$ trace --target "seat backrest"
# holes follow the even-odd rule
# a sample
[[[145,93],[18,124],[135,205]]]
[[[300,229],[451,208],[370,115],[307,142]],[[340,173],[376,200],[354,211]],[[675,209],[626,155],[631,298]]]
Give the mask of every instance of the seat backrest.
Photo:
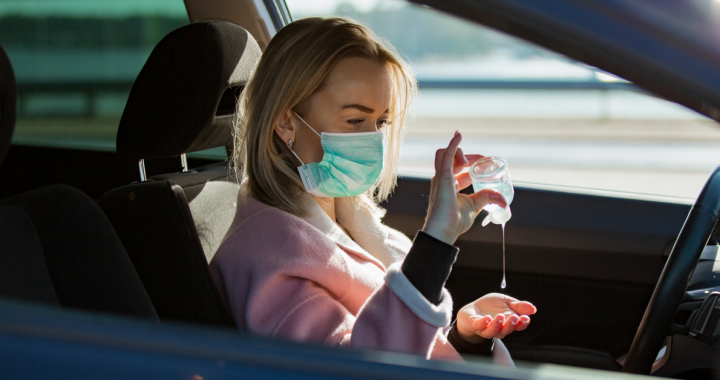
[[[172,32],[157,45],[135,81],[120,123],[117,140],[117,153],[137,159],[141,172],[141,181],[107,192],[99,202],[121,238],[150,296],[161,319],[235,327],[232,317],[209,272],[208,263],[221,243],[234,217],[239,186],[226,162],[181,172],[164,174],[145,179],[143,171],[144,159],[173,157],[211,148],[232,145],[232,122],[235,117],[236,98],[248,80],[261,52],[253,37],[239,26],[223,21],[206,21],[189,25]]]
[[[157,320],[157,316],[132,264],[107,218],[93,200],[78,190],[67,186],[57,185],[43,188],[0,201],[0,296],[49,305],[131,316]],[[11,64],[4,51],[0,46],[0,163],[9,149],[15,123],[16,103],[16,84]]]
[[[55,288],[49,275],[41,243],[34,224],[28,215],[20,209],[7,205],[0,205],[0,297],[13,298],[33,302],[59,306],[59,301],[55,292]]]
[[[46,264],[46,272],[52,284],[57,301],[60,306],[92,311],[124,315],[157,320],[157,316],[150,299],[121,242],[107,218],[96,202],[78,190],[64,185],[52,185],[0,201],[0,206],[13,213],[11,223],[23,222],[14,226],[13,239],[23,239],[12,247],[11,240],[0,240],[0,253],[13,261],[12,265],[0,267],[0,277],[15,276],[22,286],[44,286],[47,290],[42,264]],[[52,299],[41,300],[5,293],[8,297],[52,303]],[[27,275],[20,278],[14,272],[22,268]]]

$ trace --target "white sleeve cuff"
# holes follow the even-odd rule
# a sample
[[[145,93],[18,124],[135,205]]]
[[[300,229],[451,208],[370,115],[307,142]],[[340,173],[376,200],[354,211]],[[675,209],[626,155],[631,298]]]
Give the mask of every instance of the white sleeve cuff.
[[[441,300],[439,305],[435,305],[428,301],[412,284],[402,272],[400,269],[402,263],[396,263],[389,268],[385,276],[385,282],[397,297],[401,299],[406,306],[420,318],[431,325],[438,327],[445,327],[450,324],[452,315],[452,299],[447,289],[443,288]]]

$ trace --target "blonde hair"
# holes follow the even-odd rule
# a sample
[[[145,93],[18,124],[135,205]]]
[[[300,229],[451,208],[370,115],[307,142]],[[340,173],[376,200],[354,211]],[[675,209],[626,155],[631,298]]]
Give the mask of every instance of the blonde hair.
[[[389,44],[383,42],[369,29],[353,21],[342,18],[306,18],[294,22],[281,29],[270,42],[240,98],[235,126],[235,147],[232,158],[235,169],[243,168],[248,180],[250,195],[262,202],[299,216],[307,213],[307,195],[297,170],[297,161],[283,141],[276,135],[274,128],[280,117],[307,99],[322,88],[326,79],[337,62],[346,57],[361,57],[385,63],[390,70],[392,91],[390,114],[390,123],[386,128],[388,140],[387,152],[382,172],[376,184],[364,194],[350,198],[353,207],[367,211],[380,218],[385,212],[377,205],[388,198],[397,183],[397,170],[401,138],[408,111],[417,93],[417,83],[409,67]]]

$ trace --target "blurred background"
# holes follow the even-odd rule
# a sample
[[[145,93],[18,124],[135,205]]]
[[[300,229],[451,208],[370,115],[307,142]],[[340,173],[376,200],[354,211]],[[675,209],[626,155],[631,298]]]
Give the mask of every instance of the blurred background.
[[[464,134],[462,148],[467,152],[506,157],[515,182],[554,185],[689,198],[696,197],[710,172],[720,161],[720,130],[716,123],[682,107],[647,94],[619,78],[513,38],[435,11],[396,0],[285,0],[294,18],[336,15],[350,17],[367,25],[395,46],[416,71],[421,91],[402,149],[401,174],[431,176],[434,151],[446,145],[456,129]],[[182,0],[0,0],[0,43],[5,47],[16,71],[19,95],[19,118],[13,143],[104,150],[115,149],[115,134],[131,85],[156,43],[169,32],[189,22]],[[194,154],[198,156],[226,158],[223,148]]]
[[[717,123],[680,106],[649,95],[623,80],[520,40],[436,11],[395,0],[338,1],[328,0],[286,0],[294,18],[336,15],[350,17],[369,26],[395,46],[416,71],[421,93],[415,112],[415,119],[404,140],[401,172],[431,174],[434,151],[446,145],[456,129],[465,136],[461,147],[466,151],[507,158],[514,181],[682,197],[695,198],[711,171],[720,161],[720,130]]]
[[[168,33],[190,22],[182,0],[0,0],[0,42],[8,54],[16,74],[18,93],[18,118],[12,144],[113,151],[119,121],[133,83],[155,45]],[[194,156],[225,157],[224,148],[199,153]]]
[[[182,1],[115,0],[105,1],[49,1],[38,0],[16,1],[1,0],[0,5],[0,40],[12,63],[18,84],[18,122],[13,143],[48,144],[114,150],[117,125],[133,82],[153,48],[165,34],[189,22]]]

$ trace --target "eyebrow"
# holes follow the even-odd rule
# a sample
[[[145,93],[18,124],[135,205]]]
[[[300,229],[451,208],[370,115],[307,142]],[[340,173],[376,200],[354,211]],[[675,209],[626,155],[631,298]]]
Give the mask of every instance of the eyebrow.
[[[359,110],[363,112],[371,114],[375,112],[375,110],[371,108],[358,104],[347,104],[342,107],[342,109],[354,108]],[[388,113],[390,109],[388,109],[383,113]]]

